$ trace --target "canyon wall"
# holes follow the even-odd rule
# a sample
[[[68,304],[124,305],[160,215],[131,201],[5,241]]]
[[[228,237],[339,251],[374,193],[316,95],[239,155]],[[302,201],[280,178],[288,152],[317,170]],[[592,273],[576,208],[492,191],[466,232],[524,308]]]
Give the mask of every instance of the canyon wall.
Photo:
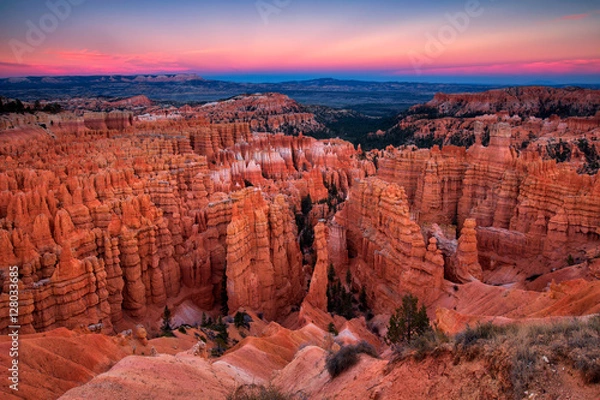
[[[548,116],[552,113],[583,116],[593,115],[599,110],[600,98],[600,93],[596,90],[576,88],[564,89],[536,86],[518,87],[492,90],[480,93],[447,94],[441,93],[436,94],[432,100],[424,105],[426,106],[436,108],[440,113],[460,117],[470,114],[477,113],[493,114],[497,112],[506,112],[519,115],[539,115]]]
[[[392,149],[380,152],[378,176],[387,182],[397,184],[405,188],[414,218],[421,224],[456,224],[460,230],[465,220],[471,218],[476,221],[480,262],[484,268],[492,269],[497,265],[517,265],[530,275],[545,273],[565,265],[567,258],[586,251],[589,246],[599,245],[600,237],[600,199],[599,194],[600,182],[597,177],[578,173],[568,163],[558,164],[553,160],[545,160],[533,151],[517,152],[511,144],[511,125],[502,123],[492,126],[488,147],[476,143],[468,149],[446,146],[441,150],[435,146],[432,150]]]
[[[354,159],[354,146],[340,140],[318,141],[312,138],[253,133],[246,122],[210,124],[203,118],[132,125],[129,113],[90,113],[78,119],[68,114],[48,117],[56,123],[39,126],[44,117],[34,116],[11,122],[15,127],[2,132],[0,151],[0,308],[8,315],[8,267],[18,265],[21,291],[19,320],[24,332],[42,331],[63,326],[98,325],[107,333],[131,319],[143,319],[149,308],[158,309],[172,299],[191,298],[199,308],[209,310],[221,303],[223,277],[227,275],[230,309],[245,307],[262,312],[270,319],[284,317],[302,301],[305,289],[302,259],[298,243],[295,215],[300,209],[300,200],[309,194],[324,216],[332,213],[327,203],[329,187],[345,197],[354,179],[364,177],[376,170],[370,161]],[[0,330],[7,330],[8,318],[0,319]],[[71,125],[62,122],[74,120],[78,122]]]
[[[444,272],[444,261],[434,239],[426,242],[417,223],[411,219],[408,199],[403,188],[395,184],[389,184],[378,178],[369,178],[356,182],[343,209],[336,214],[335,220],[346,229],[348,252],[353,259],[350,264],[352,275],[365,286],[371,304],[376,312],[385,312],[401,304],[401,295],[409,293],[414,294],[427,303],[437,298],[442,287]]]
[[[304,294],[304,280],[300,250],[297,240],[294,217],[290,206],[280,194],[270,205],[265,201],[259,189],[248,188],[232,194],[233,208],[231,221],[227,229],[227,282],[228,304],[232,311],[245,307],[262,311],[266,319],[274,319],[280,315],[287,315],[291,310],[291,306],[300,302]]]

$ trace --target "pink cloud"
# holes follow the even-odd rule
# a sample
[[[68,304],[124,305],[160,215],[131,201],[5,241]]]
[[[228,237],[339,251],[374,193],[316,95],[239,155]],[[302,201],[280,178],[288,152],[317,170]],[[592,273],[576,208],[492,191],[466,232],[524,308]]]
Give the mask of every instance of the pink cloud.
[[[45,52],[47,54],[55,55],[64,60],[84,60],[88,61],[93,60],[104,60],[111,59],[114,57],[108,54],[102,53],[98,51],[85,49],[77,50],[62,50],[50,49]]]
[[[600,14],[600,10],[596,10],[586,13],[576,14],[566,15],[559,17],[558,20],[568,20],[566,21],[581,20],[592,16],[595,14]]]
[[[82,49],[50,49],[44,52],[45,56],[40,63],[28,68],[21,66],[22,74],[65,74],[76,73],[80,74],[111,73],[129,73],[134,74],[142,72],[148,73],[185,72],[189,71],[193,67],[180,61],[174,56],[158,52],[134,54],[109,54],[94,50]]]
[[[568,59],[566,60],[538,61],[532,62],[508,63],[495,63],[475,65],[445,65],[447,66],[434,65],[422,68],[422,74],[443,75],[517,75],[551,75],[572,74],[591,75],[596,74],[600,69],[600,59]],[[400,68],[396,72],[399,76],[411,72],[410,68]]]
[[[592,14],[590,13],[586,13],[582,14],[578,14],[566,15],[559,18],[561,20],[579,20],[584,19],[590,16]]]

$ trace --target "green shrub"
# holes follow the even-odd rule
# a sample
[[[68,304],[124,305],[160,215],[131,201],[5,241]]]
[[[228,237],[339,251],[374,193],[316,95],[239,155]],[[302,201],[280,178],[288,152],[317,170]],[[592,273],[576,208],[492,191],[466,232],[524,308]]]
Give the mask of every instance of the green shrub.
[[[217,346],[217,347],[212,348],[210,352],[211,356],[211,357],[216,358],[220,357],[224,354],[226,350],[225,348],[221,346]]]
[[[355,350],[359,353],[367,354],[373,358],[378,358],[378,355],[376,350],[372,345],[365,341],[362,341],[355,345],[354,346]]]
[[[582,373],[582,377],[585,383],[590,384],[600,384],[600,358],[597,358],[598,354],[593,355],[584,353],[574,361],[573,366]]]
[[[591,330],[596,332],[596,334],[600,335],[600,315],[595,315],[588,320],[587,324],[588,326]]]

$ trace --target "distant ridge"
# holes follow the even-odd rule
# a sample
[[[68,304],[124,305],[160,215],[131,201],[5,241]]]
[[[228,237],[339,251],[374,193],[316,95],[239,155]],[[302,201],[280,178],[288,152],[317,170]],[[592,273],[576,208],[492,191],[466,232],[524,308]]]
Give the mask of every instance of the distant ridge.
[[[125,98],[139,95],[143,95],[155,101],[181,103],[214,101],[246,93],[259,93],[274,92],[284,94],[305,105],[319,105],[337,108],[348,108],[368,115],[381,116],[396,114],[416,104],[424,103],[433,99],[434,95],[441,92],[447,94],[484,92],[488,90],[510,87],[502,85],[394,82],[379,82],[363,80],[326,78],[289,81],[278,83],[244,83],[206,79],[194,74],[146,74],[142,75],[108,75],[8,78],[0,79],[0,96],[20,99],[24,101],[63,99],[75,97],[112,97]],[[593,84],[582,87],[594,88]]]

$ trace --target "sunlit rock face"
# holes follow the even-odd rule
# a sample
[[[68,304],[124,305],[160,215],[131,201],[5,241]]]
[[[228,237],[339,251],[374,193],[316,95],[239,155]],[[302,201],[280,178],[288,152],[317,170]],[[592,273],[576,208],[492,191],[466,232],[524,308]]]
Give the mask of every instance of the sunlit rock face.
[[[510,143],[512,129],[509,124],[501,123],[491,127],[489,146],[476,144],[466,150],[452,146],[429,150],[391,150],[383,152],[378,175],[387,182],[398,184],[405,188],[413,216],[421,224],[457,224],[459,231],[467,219],[474,219],[477,228],[479,259],[485,269],[499,262],[517,265],[531,275],[547,272],[563,263],[569,255],[585,250],[586,244],[599,242],[600,209],[599,186],[597,177],[578,173],[572,165],[544,159],[534,152],[517,152]]]
[[[441,288],[444,274],[444,260],[435,243],[426,243],[418,224],[411,218],[408,199],[403,188],[394,184],[389,184],[378,178],[370,178],[356,182],[351,191],[346,205],[336,216],[336,221],[347,229],[348,251],[352,257],[358,258],[360,262],[353,263],[353,274],[368,288],[375,310],[382,311],[399,302],[402,294],[412,293],[424,299],[432,300],[436,298]]]
[[[8,272],[8,266],[18,265],[22,291],[19,321],[26,332],[41,331],[64,326],[71,328],[99,323],[107,333],[127,318],[143,318],[151,307],[160,307],[184,293],[200,308],[210,310],[222,302],[222,286],[226,277],[231,309],[243,307],[263,312],[268,319],[283,318],[300,304],[306,293],[306,275],[299,246],[295,214],[299,212],[301,199],[310,195],[317,211],[309,220],[334,215],[326,202],[331,187],[343,200],[354,180],[375,172],[372,162],[354,159],[356,152],[352,144],[339,140],[318,141],[309,137],[256,132],[257,119],[265,130],[281,125],[280,118],[290,125],[311,123],[313,115],[294,115],[296,106],[285,96],[269,95],[240,101],[258,109],[239,114],[227,103],[191,119],[134,117],[131,112],[87,112],[80,116],[70,113],[3,116],[0,143],[0,267]],[[8,309],[8,274],[2,273],[1,309]],[[142,97],[124,106],[152,106]],[[9,319],[1,318],[0,329],[5,330]],[[225,122],[232,111],[236,122]]]
[[[144,97],[119,100],[120,112],[114,102],[89,101],[90,109],[102,111],[1,116],[0,120],[0,309],[8,310],[8,267],[18,265],[22,290],[19,322],[26,332],[99,324],[108,333],[132,319],[139,321],[175,299],[189,299],[201,310],[216,310],[226,302],[232,312],[243,308],[263,313],[266,319],[282,321],[299,310],[298,324],[312,322],[324,328],[333,318],[327,314],[327,270],[331,264],[339,277],[351,271],[349,290],[365,290],[370,308],[384,315],[398,306],[404,293],[416,294],[434,313],[436,306],[461,308],[462,297],[455,295],[443,301],[450,284],[485,287],[509,282],[527,290],[527,279],[554,273],[570,262],[586,261],[586,273],[568,275],[586,279],[597,276],[597,263],[590,261],[600,242],[600,186],[597,176],[582,169],[588,157],[585,148],[572,147],[569,161],[552,160],[552,140],[564,136],[572,145],[577,134],[591,139],[600,126],[598,115],[561,118],[524,117],[527,112],[539,112],[535,100],[510,113],[419,120],[413,115],[399,124],[414,123],[421,128],[415,135],[428,134],[435,124],[438,133],[474,136],[469,148],[450,145],[421,150],[411,146],[378,150],[366,154],[342,139],[317,140],[301,133],[317,126],[314,117],[284,95],[248,95],[202,106],[161,109]],[[469,113],[488,110],[470,102],[508,105],[500,91],[486,100],[438,96],[427,106]],[[589,98],[578,93],[574,111],[587,112]],[[301,246],[301,229],[311,227],[313,244]],[[534,132],[530,146],[521,146],[525,129]],[[1,318],[0,329],[5,330],[9,320]],[[301,209],[310,197],[310,211]]]

